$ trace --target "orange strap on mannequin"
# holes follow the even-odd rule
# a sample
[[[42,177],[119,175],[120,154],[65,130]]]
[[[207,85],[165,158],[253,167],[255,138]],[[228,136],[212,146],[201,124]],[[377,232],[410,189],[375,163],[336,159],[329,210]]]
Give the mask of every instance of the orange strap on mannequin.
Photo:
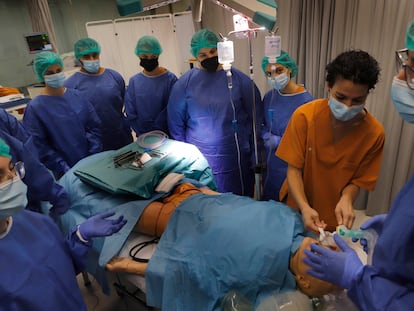
[[[163,199],[162,202],[154,201],[152,202],[144,209],[138,222],[138,230],[142,233],[154,236],[160,237],[164,231],[172,214],[180,203],[189,197],[194,194],[202,193],[199,189],[191,184],[187,183],[182,183],[175,188],[171,195]]]

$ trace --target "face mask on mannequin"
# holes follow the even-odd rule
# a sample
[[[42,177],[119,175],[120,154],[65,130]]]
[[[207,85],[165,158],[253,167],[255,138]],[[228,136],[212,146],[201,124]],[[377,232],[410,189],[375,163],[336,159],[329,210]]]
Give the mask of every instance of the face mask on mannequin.
[[[19,213],[26,207],[27,203],[27,187],[17,175],[14,179],[1,184],[0,185],[0,218],[4,218],[15,215]],[[6,183],[11,183],[11,185],[6,186],[6,189],[2,189]]]
[[[273,88],[276,90],[282,90],[285,88],[289,81],[290,80],[287,74],[284,72],[273,78],[268,77],[268,84]]]
[[[214,57],[204,59],[201,63],[202,67],[206,69],[209,72],[215,72],[217,69],[219,64],[218,60],[218,56],[214,56]]]
[[[151,72],[159,65],[158,58],[154,58],[156,59],[140,59],[140,66],[144,68],[147,72]]]
[[[404,120],[410,123],[414,124],[414,90],[410,89],[407,85],[406,81],[400,80],[394,77],[391,88],[391,98],[394,105],[396,109]]]
[[[82,63],[84,69],[90,73],[96,73],[99,71],[100,65],[100,60],[98,59],[96,60],[83,60]]]
[[[329,106],[331,110],[332,113],[337,120],[344,121],[348,121],[355,117],[357,115],[362,111],[363,111],[365,104],[349,107],[346,105],[337,100],[332,96],[330,96],[329,101]]]
[[[62,72],[54,74],[44,76],[44,78],[45,84],[49,86],[49,87],[56,88],[62,87],[64,84],[65,78],[65,74]]]

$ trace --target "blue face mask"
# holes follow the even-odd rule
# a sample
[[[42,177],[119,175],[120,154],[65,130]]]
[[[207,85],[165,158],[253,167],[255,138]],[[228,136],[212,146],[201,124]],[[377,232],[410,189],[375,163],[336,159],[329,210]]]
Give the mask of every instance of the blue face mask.
[[[82,63],[84,69],[90,73],[96,73],[99,71],[100,65],[100,61],[98,58],[97,60],[87,61],[88,60],[83,60]]]
[[[332,113],[337,120],[344,121],[348,121],[350,120],[360,113],[364,108],[365,104],[354,106],[349,107],[346,105],[337,100],[332,96],[330,96],[329,101],[329,106],[331,110]]]
[[[54,74],[50,75],[46,75],[44,78],[46,86],[47,85],[50,87],[55,88],[59,88],[63,86],[64,84],[65,78],[65,74],[62,72]]]
[[[274,78],[268,77],[268,82],[269,86],[270,86],[276,90],[281,90],[285,88],[289,81],[290,80],[287,74],[286,73],[282,73]]]
[[[407,86],[406,81],[398,80],[395,76],[392,83],[391,92],[391,98],[394,105],[396,109],[404,120],[410,123],[414,124],[414,90],[412,90]]]
[[[0,184],[0,218],[4,218],[15,215],[21,212],[26,207],[27,203],[27,186],[21,181],[20,177],[16,177],[11,181],[7,181],[6,183]],[[11,185],[4,186],[7,183],[11,183]]]

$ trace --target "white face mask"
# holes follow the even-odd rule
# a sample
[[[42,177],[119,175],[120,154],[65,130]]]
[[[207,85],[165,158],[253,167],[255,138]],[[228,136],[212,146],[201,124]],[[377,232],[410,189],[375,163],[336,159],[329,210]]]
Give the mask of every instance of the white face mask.
[[[98,59],[96,60],[83,60],[82,63],[84,69],[90,73],[96,73],[99,71],[100,65],[100,60]]]
[[[7,185],[4,189],[0,189],[0,218],[4,218],[15,215],[19,213],[26,207],[27,203],[27,187],[17,175],[10,181],[0,184],[0,187],[4,187],[7,183],[11,183],[11,185]]]
[[[391,98],[394,105],[396,109],[404,120],[410,123],[414,124],[414,91],[409,88],[406,81],[400,80],[394,77],[391,88]]]
[[[365,104],[354,106],[349,107],[336,99],[332,96],[330,96],[329,101],[329,106],[331,110],[332,113],[337,120],[343,121],[347,121],[352,119],[364,109]]]
[[[282,90],[285,88],[289,81],[290,80],[288,75],[285,72],[273,78],[272,77],[268,77],[268,84],[273,88],[276,90]]]

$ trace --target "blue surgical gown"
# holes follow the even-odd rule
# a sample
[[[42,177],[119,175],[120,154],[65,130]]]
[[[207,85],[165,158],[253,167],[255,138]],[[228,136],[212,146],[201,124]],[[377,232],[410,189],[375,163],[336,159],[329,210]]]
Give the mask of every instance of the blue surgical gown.
[[[130,126],[135,132],[137,136],[153,130],[161,130],[168,134],[167,111],[167,105],[172,87],[177,80],[177,78],[171,71],[167,71],[158,76],[149,76],[143,73],[139,73],[133,76],[129,81],[125,96],[125,110]]]
[[[68,78],[65,82],[65,87],[72,88],[79,90],[92,104],[101,122],[101,127],[103,150],[116,150],[132,142],[133,141],[131,131],[123,112],[125,88],[125,84],[121,75],[117,72],[111,69],[106,68],[101,74],[90,74],[81,72],[77,72]]]
[[[414,174],[408,182],[399,193],[392,206],[384,224],[382,232],[378,239],[373,252],[372,265],[368,265],[364,266],[361,272],[353,282],[348,291],[349,296],[359,308],[361,311],[390,310],[412,310],[414,305],[414,210],[413,206],[414,198]]]
[[[7,133],[22,142],[25,142],[29,137],[29,135],[23,126],[14,116],[10,114],[5,110],[1,108],[0,109],[0,130]]]
[[[232,88],[228,89],[228,80],[224,69],[213,73],[195,68],[181,76],[173,87],[168,104],[168,123],[171,136],[177,140],[193,144],[198,147],[201,152],[206,158],[213,171],[219,191],[224,192],[231,192],[242,195],[252,196],[254,191],[253,144],[253,88],[256,108],[260,108],[261,96],[259,91],[252,83],[248,76],[232,67]],[[261,120],[260,113],[261,109],[257,109],[257,119]],[[236,139],[234,128],[238,134]]]
[[[293,112],[300,106],[314,99],[309,92],[305,91],[293,94],[283,94],[275,90],[271,90],[266,93],[263,99],[263,116],[265,121],[262,133],[262,137],[265,142],[266,170],[263,175],[263,193],[261,198],[264,200],[274,199],[273,200],[279,201],[279,192],[283,182],[286,178],[287,166],[286,162],[275,156],[275,152],[284,133]]]
[[[54,174],[56,178],[60,178],[66,171],[81,159],[89,155],[102,151],[102,147],[100,127],[100,122],[92,105],[84,97],[79,91],[67,88],[64,94],[60,96],[42,95],[37,96],[26,106],[23,122],[24,126],[32,136],[35,145],[38,151],[40,159]]]
[[[13,162],[23,161],[25,165],[26,174],[23,180],[28,187],[27,193],[28,201],[27,209],[39,212],[41,211],[41,201],[49,201],[52,205],[52,213],[60,214],[65,212],[69,207],[68,197],[63,187],[56,183],[52,175],[40,161],[37,155],[37,151],[29,135],[20,122],[12,115],[0,108],[0,136],[10,147]]]
[[[21,161],[24,162],[26,175],[24,176],[23,181],[27,186],[27,193],[28,203],[26,208],[37,212],[42,212],[41,207],[41,201],[49,201],[52,205],[50,213],[54,216],[58,216],[66,212],[69,208],[69,200],[66,192],[64,188],[56,182],[53,176],[41,162],[33,151],[34,148],[31,137],[24,143],[4,132],[0,130],[0,136],[10,147],[13,162]]]
[[[88,246],[80,242],[73,230],[66,240],[57,227],[49,217],[25,210],[13,217],[12,226],[8,234],[0,240],[0,310],[14,311],[29,310],[33,311],[54,310],[70,311],[77,310],[87,310],[76,279],[76,275],[86,267]]]

